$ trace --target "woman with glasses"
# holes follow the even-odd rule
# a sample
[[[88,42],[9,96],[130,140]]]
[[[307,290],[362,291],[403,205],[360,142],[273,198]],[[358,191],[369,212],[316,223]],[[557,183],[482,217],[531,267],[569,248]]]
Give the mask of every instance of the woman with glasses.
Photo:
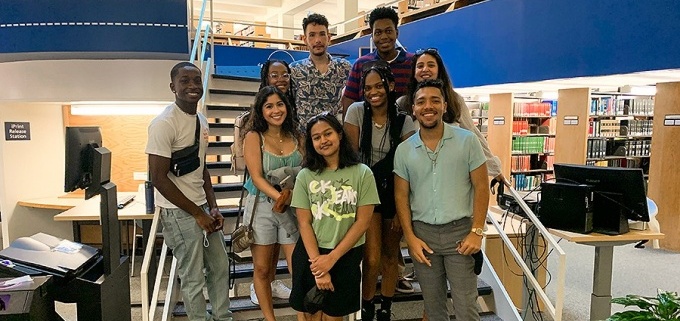
[[[275,86],[284,93],[293,108],[293,117],[296,122],[298,121],[295,98],[295,94],[293,91],[294,85],[293,87],[291,76],[291,70],[288,63],[282,60],[274,59],[269,59],[262,64],[260,76],[260,89],[266,86]]]
[[[475,125],[462,96],[457,93],[453,88],[453,84],[446,69],[441,56],[436,48],[430,48],[417,50],[412,61],[412,71],[408,86],[407,94],[399,98],[398,103],[400,109],[412,115],[413,97],[418,83],[428,79],[438,79],[443,82],[445,89],[445,98],[447,105],[447,110],[443,117],[444,122],[457,125],[474,133],[480,141],[482,148],[487,159],[488,174],[499,181],[507,183],[501,171],[500,159],[493,155],[484,136]]]
[[[290,306],[297,311],[303,312],[306,320],[342,321],[343,317],[359,310],[361,272],[360,267],[363,251],[364,235],[371,221],[374,205],[380,204],[373,175],[368,166],[361,164],[336,116],[328,112],[324,112],[309,119],[306,129],[305,144],[306,152],[303,163],[303,168],[297,177],[291,206],[295,207],[301,236],[295,247],[293,254],[293,287],[290,299]],[[313,307],[306,301],[309,291],[322,290],[324,298]]]
[[[394,153],[398,144],[413,134],[415,130],[413,120],[402,113],[398,113],[394,89],[395,85],[394,77],[388,66],[376,64],[363,71],[361,79],[364,101],[352,104],[347,111],[344,126],[347,138],[356,152],[358,151],[362,162],[371,167],[376,181],[381,204],[375,207],[374,214],[366,234],[366,244],[364,252],[362,294],[362,320],[371,321],[376,314],[374,300],[378,275],[382,273],[380,308],[377,312],[377,321],[389,321],[391,317],[391,304],[397,286],[399,255],[399,243],[402,236],[400,224],[395,215],[394,184],[393,167]]]
[[[283,249],[291,273],[291,258],[294,246],[299,237],[297,222],[292,210],[283,205],[290,204],[291,191],[282,190],[280,185],[267,178],[272,171],[285,171],[286,166],[293,173],[293,168],[301,165],[302,157],[301,134],[297,131],[298,126],[292,115],[292,106],[279,87],[264,86],[255,97],[255,103],[244,129],[245,136],[243,142],[245,162],[249,175],[244,187],[248,191],[244,211],[244,222],[252,222],[254,234],[254,241],[250,248],[252,253],[254,273],[250,296],[253,303],[260,305],[265,321],[276,321],[273,308],[273,297],[288,299],[291,291],[279,280],[274,280],[280,249]]]

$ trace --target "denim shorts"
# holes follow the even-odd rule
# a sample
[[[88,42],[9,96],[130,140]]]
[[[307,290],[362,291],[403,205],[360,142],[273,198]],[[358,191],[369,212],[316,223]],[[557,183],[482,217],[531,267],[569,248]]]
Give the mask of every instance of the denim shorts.
[[[260,245],[281,244],[295,244],[299,238],[299,234],[296,217],[293,213],[293,209],[289,208],[285,213],[276,213],[272,211],[273,202],[268,197],[259,197],[253,225],[254,235],[254,244]],[[248,195],[246,199],[244,210],[243,224],[249,224],[252,216],[252,209],[256,199],[255,195]]]

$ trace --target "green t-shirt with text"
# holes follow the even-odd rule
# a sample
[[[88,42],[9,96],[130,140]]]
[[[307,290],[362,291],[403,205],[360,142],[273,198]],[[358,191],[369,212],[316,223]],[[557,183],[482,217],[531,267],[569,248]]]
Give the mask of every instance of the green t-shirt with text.
[[[380,204],[374,177],[369,167],[363,164],[359,164],[336,170],[325,170],[319,174],[306,168],[301,171],[297,176],[291,204],[292,207],[310,210],[313,216],[312,225],[317,239],[318,247],[326,249],[333,249],[343,238],[355,220],[358,206]],[[364,244],[365,238],[363,235],[354,247]]]

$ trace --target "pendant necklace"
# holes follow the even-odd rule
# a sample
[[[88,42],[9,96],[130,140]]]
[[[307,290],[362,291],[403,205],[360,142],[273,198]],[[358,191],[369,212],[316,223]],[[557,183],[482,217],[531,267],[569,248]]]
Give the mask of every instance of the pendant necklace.
[[[266,136],[270,137],[272,139],[276,140],[278,139],[277,149],[279,150],[279,155],[283,155],[282,142],[283,144],[283,137],[281,137],[277,138],[271,135],[267,134]]]
[[[426,153],[432,164],[432,170],[434,171],[436,165],[440,150],[442,146],[442,141],[441,138],[434,152],[430,152],[429,150],[430,149],[425,146],[426,150]]]

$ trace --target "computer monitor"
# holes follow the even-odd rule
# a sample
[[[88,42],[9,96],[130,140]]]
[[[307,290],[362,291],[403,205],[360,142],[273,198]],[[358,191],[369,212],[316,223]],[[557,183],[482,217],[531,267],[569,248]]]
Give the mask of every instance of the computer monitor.
[[[634,168],[602,167],[565,164],[554,164],[555,179],[559,182],[584,184],[592,186],[594,194],[593,225],[593,231],[608,234],[620,234],[628,232],[628,220],[649,222],[649,218],[643,173],[642,169]]]
[[[97,170],[95,163],[95,159],[97,156],[96,148],[102,147],[102,135],[99,127],[66,127],[65,144],[65,179],[64,192],[71,192],[80,189],[92,190],[91,187],[95,184],[99,185],[98,180],[101,173],[95,173]],[[87,194],[85,198],[89,198]]]

